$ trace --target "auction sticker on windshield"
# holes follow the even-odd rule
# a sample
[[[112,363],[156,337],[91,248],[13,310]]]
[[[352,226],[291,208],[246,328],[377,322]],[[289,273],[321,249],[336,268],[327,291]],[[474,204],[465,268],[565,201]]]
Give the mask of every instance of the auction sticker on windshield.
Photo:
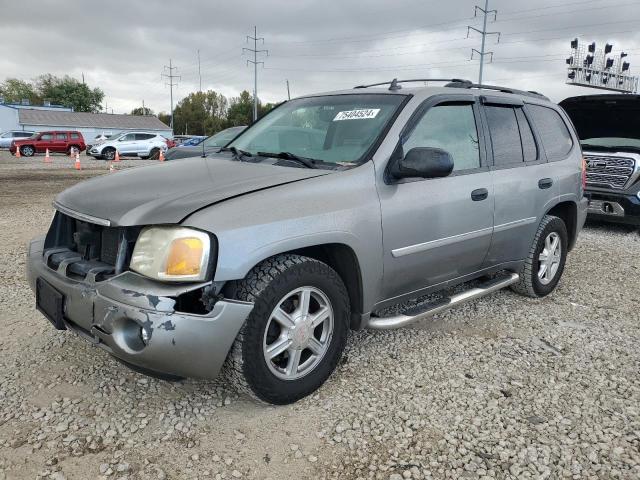
[[[356,119],[371,119],[376,117],[380,110],[381,109],[355,109],[357,110],[343,111],[339,112],[334,118],[333,121],[349,120]]]

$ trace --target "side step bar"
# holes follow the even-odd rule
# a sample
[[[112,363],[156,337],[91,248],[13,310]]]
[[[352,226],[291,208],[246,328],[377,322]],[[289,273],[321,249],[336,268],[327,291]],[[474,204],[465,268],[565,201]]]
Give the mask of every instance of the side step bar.
[[[515,283],[519,280],[519,274],[510,272],[504,275],[501,275],[485,282],[476,287],[433,302],[406,310],[404,313],[395,316],[385,317],[371,317],[368,324],[368,328],[376,330],[387,330],[401,328],[417,321],[422,320],[466,302],[480,298]]]

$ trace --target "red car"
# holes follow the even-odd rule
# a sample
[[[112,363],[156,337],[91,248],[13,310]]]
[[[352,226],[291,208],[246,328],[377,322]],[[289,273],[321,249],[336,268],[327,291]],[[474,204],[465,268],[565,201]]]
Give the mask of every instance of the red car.
[[[84,151],[86,147],[84,139],[81,133],[77,131],[49,131],[38,133],[31,137],[19,140],[14,140],[11,145],[10,151],[13,155],[19,147],[21,155],[28,157],[32,156],[36,153],[44,153],[47,149],[51,152],[69,153],[73,150],[80,152]]]

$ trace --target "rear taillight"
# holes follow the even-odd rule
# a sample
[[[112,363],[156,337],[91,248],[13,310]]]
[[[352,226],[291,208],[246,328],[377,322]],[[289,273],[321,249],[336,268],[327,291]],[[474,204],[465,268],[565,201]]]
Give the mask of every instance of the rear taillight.
[[[586,165],[586,161],[584,157],[583,157],[581,162],[582,170],[581,175],[582,173],[581,179],[582,177],[582,186],[583,190],[586,189],[587,177]]]

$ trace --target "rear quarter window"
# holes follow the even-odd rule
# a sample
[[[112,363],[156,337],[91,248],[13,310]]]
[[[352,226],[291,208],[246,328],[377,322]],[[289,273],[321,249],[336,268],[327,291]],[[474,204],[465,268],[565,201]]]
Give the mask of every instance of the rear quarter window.
[[[568,127],[559,113],[552,108],[530,104],[526,106],[529,113],[530,113],[549,161],[557,161],[565,159],[572,149],[574,143]]]
[[[71,133],[71,139],[79,139],[80,137],[81,136],[77,133]]]

